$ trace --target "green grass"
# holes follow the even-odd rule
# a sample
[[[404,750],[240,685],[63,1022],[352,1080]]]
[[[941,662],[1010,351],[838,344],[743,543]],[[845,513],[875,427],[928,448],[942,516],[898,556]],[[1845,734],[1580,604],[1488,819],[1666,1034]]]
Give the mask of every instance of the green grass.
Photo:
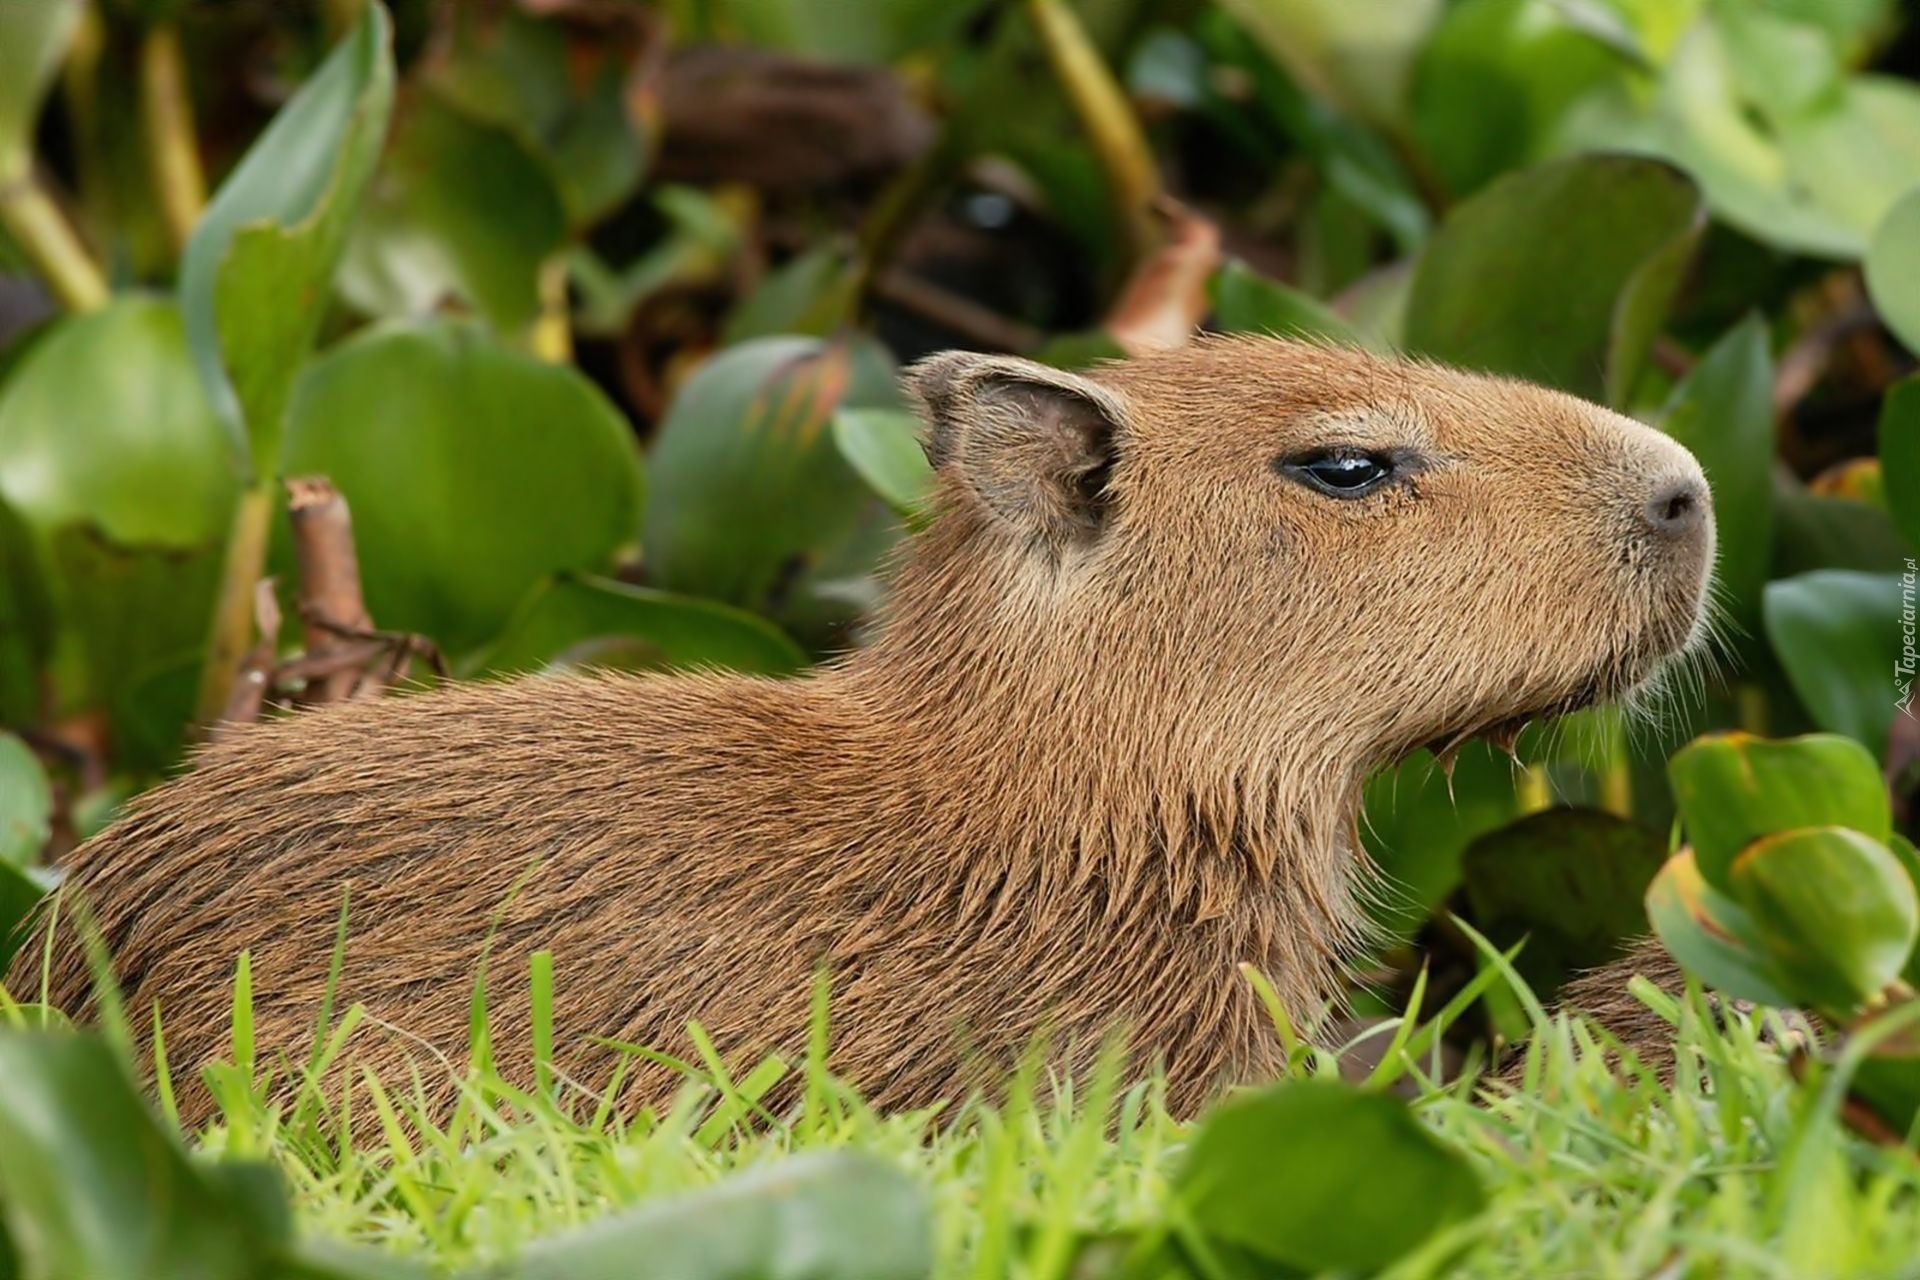
[[[687,1080],[671,1107],[625,1118],[550,1069],[550,1034],[537,1016],[533,1036],[542,1085],[527,1093],[489,1068],[484,981],[473,998],[474,1060],[454,1115],[434,1124],[416,1103],[418,1080],[373,1080],[340,1049],[362,1011],[346,1009],[307,1063],[269,1067],[253,1049],[246,958],[236,970],[232,1062],[208,1071],[221,1118],[189,1140],[205,1154],[265,1157],[284,1170],[304,1234],[371,1245],[450,1269],[505,1260],[530,1239],[589,1222],[614,1209],[708,1185],[734,1171],[806,1149],[858,1149],[891,1161],[927,1190],[941,1276],[1074,1276],[1087,1240],[1161,1223],[1190,1128],[1167,1114],[1158,1080],[1124,1084],[1109,1070],[1077,1083],[1030,1072],[1013,1081],[1004,1099],[907,1114],[879,1115],[825,1069],[825,995],[817,1001],[815,1039],[804,1062],[768,1061],[730,1078],[695,1025],[703,1062],[679,1064]],[[1518,1087],[1436,1080],[1429,1032],[1390,1022],[1372,1031],[1396,1048],[1376,1078],[1397,1075],[1417,1114],[1479,1168],[1490,1208],[1389,1272],[1390,1276],[1920,1276],[1920,1164],[1909,1150],[1873,1146],[1840,1122],[1845,1068],[1807,1067],[1798,1083],[1776,1046],[1792,1036],[1776,1015],[1712,1017],[1698,991],[1681,1005],[1648,988],[1643,998],[1674,1021],[1680,1069],[1669,1086],[1579,1018],[1549,1017],[1522,987],[1515,992],[1536,1030]],[[1274,1005],[1276,1026],[1302,1075],[1337,1073],[1342,1053],[1305,1044]],[[350,1111],[311,1086],[287,1098],[274,1079],[361,1079]],[[800,1075],[797,1103],[776,1115],[761,1100],[790,1071]],[[155,1093],[169,1115],[181,1087],[161,1056]],[[550,971],[533,964],[536,1008],[551,1008]],[[34,1018],[0,993],[0,1017]],[[1313,1160],[1313,1151],[1276,1151],[1274,1160]],[[124,1021],[108,1035],[129,1044]]]
[[[1086,1238],[1159,1221],[1188,1129],[1167,1115],[1154,1080],[1120,1088],[1109,1074],[1079,1083],[1024,1077],[998,1107],[972,1101],[949,1111],[879,1116],[820,1066],[817,1044],[793,1110],[772,1116],[757,1101],[787,1067],[771,1061],[737,1080],[696,1065],[673,1106],[624,1121],[577,1092],[568,1104],[521,1092],[483,1067],[469,1074],[457,1112],[445,1125],[424,1124],[409,1105],[410,1083],[386,1080],[373,1087],[376,1136],[352,1137],[353,1116],[329,1110],[314,1093],[277,1108],[243,1066],[215,1073],[224,1118],[194,1139],[208,1154],[265,1155],[285,1170],[304,1232],[379,1246],[452,1268],[508,1258],[528,1238],[587,1222],[617,1207],[709,1184],[733,1171],[803,1149],[855,1148],[883,1156],[923,1184],[934,1208],[941,1275],[1067,1277]],[[1610,1063],[1592,1028],[1575,1019],[1542,1020],[1520,1089],[1476,1091],[1472,1080],[1441,1087],[1413,1069],[1416,1113],[1473,1159],[1491,1193],[1488,1212],[1390,1273],[1399,1276],[1920,1276],[1920,1168],[1909,1153],[1869,1145],[1843,1128],[1833,1078],[1796,1084],[1769,1036],[1783,1030],[1771,1016],[1716,1026],[1696,1009],[1671,1006],[1681,1055],[1701,1065],[1666,1088],[1651,1069]],[[1302,1050],[1302,1073],[1334,1071],[1334,1054]],[[234,1017],[243,1058],[248,1024],[242,999]],[[1313,1160],[1313,1152],[1278,1152],[1273,1158]],[[352,1071],[349,1058],[319,1066]]]

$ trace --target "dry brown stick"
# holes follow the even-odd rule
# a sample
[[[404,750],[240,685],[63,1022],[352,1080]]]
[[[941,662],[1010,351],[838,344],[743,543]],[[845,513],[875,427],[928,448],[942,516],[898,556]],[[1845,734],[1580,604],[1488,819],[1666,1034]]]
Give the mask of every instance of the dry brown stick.
[[[997,313],[979,303],[897,269],[889,269],[875,282],[875,295],[987,348],[1027,355],[1043,346],[1047,336],[1037,328]]]
[[[289,509],[300,576],[298,610],[303,623],[305,651],[309,659],[324,660],[351,639],[371,632],[373,624],[364,602],[349,509],[341,493],[324,476],[288,479]],[[330,668],[325,676],[311,682],[301,700],[309,704],[345,701],[353,695],[362,674],[355,666]]]
[[[282,619],[272,577],[257,581],[254,596],[254,616],[259,639],[243,661],[230,689],[220,718],[210,729],[210,739],[216,742],[226,737],[236,728],[257,722],[273,679]]]

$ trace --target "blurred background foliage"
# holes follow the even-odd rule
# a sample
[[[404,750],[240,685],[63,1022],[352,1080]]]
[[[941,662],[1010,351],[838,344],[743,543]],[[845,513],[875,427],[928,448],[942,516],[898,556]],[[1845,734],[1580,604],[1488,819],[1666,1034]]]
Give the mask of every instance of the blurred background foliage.
[[[1595,711],[1525,735],[1514,762],[1475,742],[1441,763],[1423,754],[1372,784],[1364,839],[1393,880],[1360,1008],[1394,1008],[1426,963],[1436,992],[1459,991],[1484,961],[1442,907],[1509,947],[1542,992],[1646,928],[1640,899],[1670,848],[1669,754],[1701,730],[1833,731],[1869,750],[1911,835],[1920,723],[1900,711],[1901,579],[1920,537],[1920,21],[1892,0],[421,0],[216,4],[171,0],[17,0],[0,6],[0,834],[0,927],[40,894],[60,853],[173,768],[249,667],[269,575],[289,617],[302,617],[283,479],[325,475],[350,504],[369,623],[358,639],[440,656],[455,679],[566,665],[795,671],[859,642],[886,555],[910,527],[929,480],[894,375],[900,363],[954,345],[1080,365],[1209,328],[1310,334],[1535,378],[1657,423],[1699,454],[1716,489],[1726,627],[1716,666],[1638,718]],[[297,664],[277,669],[272,701],[314,700]],[[1491,995],[1477,1032],[1514,1032],[1519,1015]]]

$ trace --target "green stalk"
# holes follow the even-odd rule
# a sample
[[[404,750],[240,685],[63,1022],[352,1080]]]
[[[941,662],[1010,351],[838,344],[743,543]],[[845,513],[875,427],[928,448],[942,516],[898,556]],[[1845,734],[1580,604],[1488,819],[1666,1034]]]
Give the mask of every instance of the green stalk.
[[[76,232],[31,170],[0,181],[0,223],[64,308],[75,313],[97,310],[105,306],[110,295],[104,275],[82,244]]]
[[[176,252],[184,248],[206,204],[206,184],[194,127],[191,102],[177,28],[170,24],[157,24],[147,30],[140,52],[140,92],[149,163],[163,219]]]
[[[1156,247],[1161,237],[1153,209],[1163,193],[1159,172],[1142,128],[1124,92],[1071,8],[1062,0],[1029,0],[1028,9],[1045,53],[1106,174],[1121,219],[1130,258],[1136,261]]]
[[[223,713],[235,676],[253,642],[253,602],[255,587],[265,570],[275,489],[271,480],[255,479],[239,498],[228,544],[218,603],[198,694],[195,723],[203,728],[213,725]]]

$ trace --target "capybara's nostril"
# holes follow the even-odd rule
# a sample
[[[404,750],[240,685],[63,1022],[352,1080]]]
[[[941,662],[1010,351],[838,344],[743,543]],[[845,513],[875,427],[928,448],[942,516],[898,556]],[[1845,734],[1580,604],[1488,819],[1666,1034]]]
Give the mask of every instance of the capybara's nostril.
[[[1676,539],[1692,535],[1700,529],[1707,517],[1707,492],[1703,483],[1696,478],[1684,478],[1661,486],[1643,508],[1643,515],[1649,527],[1657,534]]]

